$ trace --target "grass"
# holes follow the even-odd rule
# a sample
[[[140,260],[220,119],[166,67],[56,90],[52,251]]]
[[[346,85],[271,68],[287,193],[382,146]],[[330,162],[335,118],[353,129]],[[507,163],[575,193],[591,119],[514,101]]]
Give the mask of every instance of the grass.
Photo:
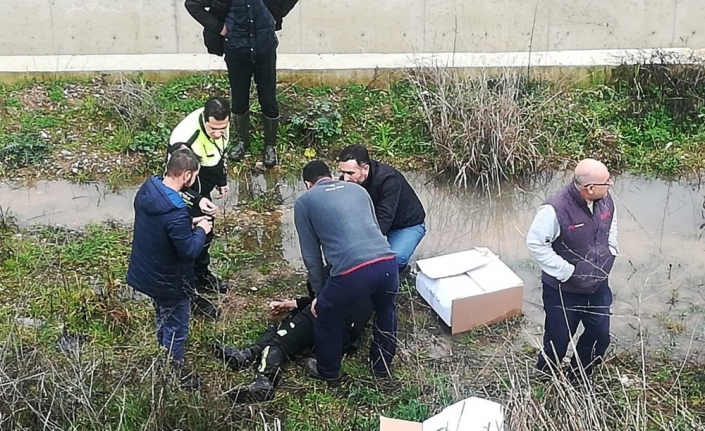
[[[332,159],[345,144],[364,143],[372,149],[374,157],[398,166],[426,169],[455,175],[460,184],[495,184],[507,178],[529,175],[589,156],[604,160],[613,170],[664,176],[691,175],[702,171],[705,159],[701,144],[705,136],[705,115],[702,65],[683,67],[662,60],[617,69],[607,81],[595,82],[587,88],[534,81],[508,71],[469,78],[437,66],[414,70],[405,78],[380,89],[353,83],[342,87],[305,87],[282,83],[279,88],[281,115],[279,150],[283,171],[292,171],[311,158]],[[4,101],[0,106],[0,153],[25,154],[20,147],[43,144],[39,157],[1,168],[0,177],[30,176],[104,179],[120,157],[128,168],[143,173],[158,170],[163,161],[163,149],[169,132],[183,117],[213,95],[227,95],[227,78],[221,74],[204,74],[177,78],[166,82],[152,82],[142,79],[108,82],[97,78],[85,81],[43,83],[30,81],[12,86],[0,86]],[[256,160],[263,145],[258,103],[252,94],[252,155]],[[96,163],[76,170],[67,166],[88,156],[96,159]],[[40,139],[17,139],[29,135]]]
[[[693,363],[660,357],[644,344],[613,354],[589,387],[573,387],[559,377],[543,384],[530,375],[537,349],[523,341],[524,322],[520,319],[462,334],[438,345],[448,337],[433,313],[408,285],[403,287],[398,303],[400,320],[399,350],[391,381],[376,381],[367,372],[364,349],[344,360],[344,384],[332,389],[303,377],[299,363],[289,365],[274,401],[250,406],[232,405],[223,394],[234,385],[249,382],[254,371],[231,372],[211,357],[207,348],[214,341],[237,345],[253,342],[268,325],[264,305],[272,298],[290,297],[303,292],[302,279],[283,262],[277,233],[278,213],[260,213],[248,208],[222,217],[212,253],[216,270],[234,282],[236,288],[218,300],[224,316],[215,322],[193,318],[186,361],[204,377],[205,385],[197,392],[182,391],[160,370],[153,330],[153,311],[149,302],[133,297],[123,282],[131,237],[130,228],[114,224],[90,225],[78,231],[39,226],[29,229],[15,228],[9,215],[3,216],[0,247],[0,381],[0,429],[133,430],[144,429],[377,430],[379,415],[421,421],[455,401],[471,395],[492,399],[506,405],[508,430],[703,430],[705,385]],[[85,342],[76,353],[63,354],[56,349],[59,338],[84,334]],[[363,347],[370,342],[368,329]],[[27,326],[27,318],[37,325]]]

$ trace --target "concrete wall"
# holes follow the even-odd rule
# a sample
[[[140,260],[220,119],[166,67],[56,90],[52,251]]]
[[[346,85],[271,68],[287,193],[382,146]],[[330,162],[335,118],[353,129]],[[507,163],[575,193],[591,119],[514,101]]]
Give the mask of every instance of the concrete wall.
[[[285,21],[280,37],[282,54],[314,54],[444,52],[526,52],[531,46],[533,51],[551,51],[601,49],[688,47],[696,49],[705,48],[705,0],[633,0],[611,1],[566,0],[301,0]],[[204,53],[199,26],[186,12],[182,0],[1,0],[0,5],[0,56],[23,55],[87,55]]]

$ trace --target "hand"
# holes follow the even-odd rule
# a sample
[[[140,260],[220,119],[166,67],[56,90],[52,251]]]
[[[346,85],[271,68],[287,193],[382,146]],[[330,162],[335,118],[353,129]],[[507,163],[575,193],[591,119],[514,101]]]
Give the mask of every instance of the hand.
[[[202,212],[207,215],[211,215],[211,216],[215,214],[217,210],[217,208],[210,200],[206,198],[202,198],[200,202],[199,206]]]
[[[317,298],[315,298],[312,303],[311,306],[311,312],[314,317],[317,318],[317,314],[315,308],[315,307],[317,303]]]
[[[220,33],[221,36],[226,36],[227,34],[227,28],[225,24],[224,23],[223,28]]]
[[[205,217],[203,217],[203,219],[198,222],[196,226],[201,228],[206,232],[204,233],[209,234],[211,231],[213,226],[211,221]]]
[[[270,311],[270,315],[276,315],[296,308],[296,301],[292,300],[286,301],[273,301],[269,303]]]
[[[222,198],[223,197],[229,193],[229,186],[227,185],[221,187],[217,187],[219,194],[218,198]]]
[[[209,217],[207,216],[199,216],[201,217],[196,217],[192,219],[192,229],[196,227],[202,220],[210,221]]]

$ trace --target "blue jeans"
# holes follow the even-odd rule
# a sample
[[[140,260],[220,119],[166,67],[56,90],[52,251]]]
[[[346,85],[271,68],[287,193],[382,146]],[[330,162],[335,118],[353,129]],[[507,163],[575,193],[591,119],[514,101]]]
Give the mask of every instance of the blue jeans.
[[[323,290],[318,294],[315,309],[318,317],[314,319],[315,333],[315,344],[318,374],[327,379],[339,378],[342,360],[345,326],[344,315],[364,297],[371,297],[375,313],[373,329],[373,338],[369,355],[373,370],[382,374],[387,373],[396,352],[397,319],[396,306],[396,297],[399,286],[398,272],[395,260],[389,259],[365,266],[345,275],[328,278]]]
[[[393,252],[395,252],[397,265],[401,268],[407,266],[411,257],[426,233],[425,223],[387,232],[387,240]]]
[[[565,356],[571,339],[577,330],[578,324],[582,321],[584,329],[575,346],[575,350],[571,363],[571,371],[577,375],[581,365],[587,376],[591,375],[594,367],[600,363],[610,343],[610,322],[611,314],[610,309],[613,300],[612,291],[606,282],[595,292],[591,294],[579,294],[564,292],[544,284],[543,289],[543,302],[545,313],[545,329],[543,343],[543,353],[539,353],[537,368],[546,372],[551,364],[556,370]],[[580,358],[580,365],[576,362]]]
[[[157,338],[159,345],[165,348],[175,364],[183,365],[185,354],[185,344],[189,331],[190,305],[190,298],[183,299],[174,301],[154,300],[155,305]]]

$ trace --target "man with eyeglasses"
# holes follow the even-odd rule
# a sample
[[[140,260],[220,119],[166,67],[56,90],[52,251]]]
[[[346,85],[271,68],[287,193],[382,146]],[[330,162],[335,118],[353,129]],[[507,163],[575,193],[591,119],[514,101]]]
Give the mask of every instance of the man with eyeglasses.
[[[538,209],[527,235],[526,241],[527,247],[540,266],[543,289],[543,302],[545,314],[543,349],[538,358],[537,369],[546,377],[553,367],[557,372],[579,323],[583,323],[584,331],[576,344],[570,367],[565,375],[574,383],[580,378],[591,376],[595,366],[600,363],[610,343],[610,309],[613,299],[608,277],[618,253],[616,207],[608,191],[613,184],[607,167],[595,159],[583,159],[575,168],[573,181],[548,198]]]

